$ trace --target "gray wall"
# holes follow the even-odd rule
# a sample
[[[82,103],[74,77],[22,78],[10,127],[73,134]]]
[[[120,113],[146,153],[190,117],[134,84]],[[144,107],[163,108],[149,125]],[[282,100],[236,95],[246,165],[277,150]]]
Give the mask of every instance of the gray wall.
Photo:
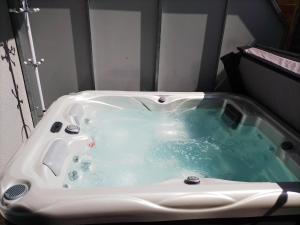
[[[90,89],[94,88],[92,77],[91,60],[89,36],[89,27],[87,7],[87,0],[53,0],[49,1],[41,0],[30,0],[31,6],[41,8],[40,12],[36,14],[31,14],[31,19],[32,29],[34,37],[37,57],[45,59],[45,63],[40,67],[41,81],[45,95],[45,104],[48,106],[59,97],[67,93]]]
[[[90,0],[90,7],[91,36],[93,53],[93,64],[96,89],[103,90],[125,90],[134,91],[141,90],[150,91],[154,89],[155,60],[156,50],[157,6],[158,0],[128,0],[124,1],[118,0]]]
[[[158,90],[163,91],[198,91],[196,90],[208,91],[213,89],[219,52],[219,44],[222,40],[222,30],[225,11],[226,1],[214,0],[184,0],[162,0],[162,13],[159,69],[158,78]]]
[[[281,46],[283,39],[283,35],[285,31],[281,21],[270,1],[262,0],[253,0],[249,1],[243,0],[229,0],[228,5],[223,38],[221,50],[221,57],[227,53],[232,52],[237,52],[237,46],[243,46],[250,45],[254,43],[258,43],[263,45],[270,46],[277,48]],[[219,62],[218,74],[221,74],[223,71],[223,65]]]
[[[113,90],[151,91],[155,90],[164,91],[214,91],[216,74],[224,74],[223,68],[219,61],[220,56],[234,50],[238,46],[256,42],[275,47],[279,46],[284,32],[284,27],[274,9],[270,0],[30,0],[31,5],[42,9],[39,13],[31,15],[32,28],[38,57],[45,58],[45,62],[40,68],[41,79],[47,107],[61,95],[88,89]],[[38,121],[40,113],[38,94],[32,69],[27,67],[23,66],[30,103],[32,105],[34,121]],[[28,58],[28,42],[26,38],[22,16],[13,14],[14,29],[18,35],[18,43],[22,60]],[[11,5],[18,0],[11,0]]]
[[[32,131],[33,128],[31,116],[21,69],[17,51],[12,51],[10,55],[7,55],[7,49],[16,48],[16,44],[12,32],[7,8],[6,1],[0,1],[0,77],[0,175],[4,170],[4,168],[9,159],[11,158],[21,145],[25,139],[25,135],[22,131],[22,125],[21,120],[17,106],[17,102],[11,91],[13,88],[12,74],[14,76],[17,84],[18,84],[20,97],[23,101],[22,107],[24,114],[26,123]],[[10,64],[13,67],[11,72],[9,68]],[[12,61],[7,61],[9,56]]]

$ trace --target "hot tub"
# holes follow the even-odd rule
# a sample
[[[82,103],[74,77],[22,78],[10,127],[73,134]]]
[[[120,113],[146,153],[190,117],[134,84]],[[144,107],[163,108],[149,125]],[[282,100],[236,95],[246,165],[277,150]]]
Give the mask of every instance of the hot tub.
[[[62,97],[53,103],[28,140],[13,158],[1,178],[0,194],[2,215],[10,222],[18,224],[32,223],[75,224],[130,222],[144,222],[247,217],[257,217],[300,214],[300,192],[299,187],[300,173],[299,136],[252,101],[243,97],[225,94],[189,93],[89,91]]]

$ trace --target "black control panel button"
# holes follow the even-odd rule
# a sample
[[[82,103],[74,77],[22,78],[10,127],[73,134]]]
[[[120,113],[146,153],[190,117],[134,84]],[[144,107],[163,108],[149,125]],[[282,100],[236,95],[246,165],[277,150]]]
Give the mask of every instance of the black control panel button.
[[[57,122],[59,121],[55,122],[54,122],[50,129],[51,132],[54,133],[58,133],[61,129],[63,124],[61,123],[63,122]]]
[[[294,146],[293,143],[292,143],[289,141],[283,141],[285,142],[281,143],[281,148],[284,150],[289,151],[293,150]]]

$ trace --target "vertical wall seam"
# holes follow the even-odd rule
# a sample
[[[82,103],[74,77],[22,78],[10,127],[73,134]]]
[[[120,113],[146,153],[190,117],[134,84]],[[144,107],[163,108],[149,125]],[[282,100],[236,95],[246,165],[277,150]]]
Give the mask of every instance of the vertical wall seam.
[[[86,7],[88,18],[87,17],[88,23],[88,32],[89,30],[88,34],[89,42],[90,56],[90,60],[91,74],[90,74],[92,77],[92,83],[94,90],[96,89],[95,82],[95,78],[94,67],[93,58],[94,60],[93,56],[92,39],[91,31],[90,8],[90,0],[87,0]]]
[[[215,87],[218,70],[221,54],[222,47],[224,38],[225,29],[227,17],[228,13],[229,3],[230,0],[225,0],[225,5],[223,17],[222,26],[220,41],[218,45],[218,51],[217,56],[218,56],[216,60],[215,67],[215,77],[213,90],[215,90]]]
[[[160,52],[161,34],[161,27],[162,13],[162,9],[161,0],[158,0],[157,3],[157,20],[156,37],[156,51],[155,58],[156,56],[155,63],[154,86],[154,91],[158,91],[158,82],[159,70]]]

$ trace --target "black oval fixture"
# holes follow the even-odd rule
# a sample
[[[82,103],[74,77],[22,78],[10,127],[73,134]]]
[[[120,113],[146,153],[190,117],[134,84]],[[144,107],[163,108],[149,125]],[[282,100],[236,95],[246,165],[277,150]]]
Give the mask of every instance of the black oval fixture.
[[[50,129],[51,132],[54,133],[58,133],[61,129],[63,124],[62,123],[62,122],[57,121],[55,122],[54,122]]]
[[[293,147],[294,147],[292,142],[288,141],[285,141],[281,143],[281,148],[284,150],[288,151],[293,149]]]

